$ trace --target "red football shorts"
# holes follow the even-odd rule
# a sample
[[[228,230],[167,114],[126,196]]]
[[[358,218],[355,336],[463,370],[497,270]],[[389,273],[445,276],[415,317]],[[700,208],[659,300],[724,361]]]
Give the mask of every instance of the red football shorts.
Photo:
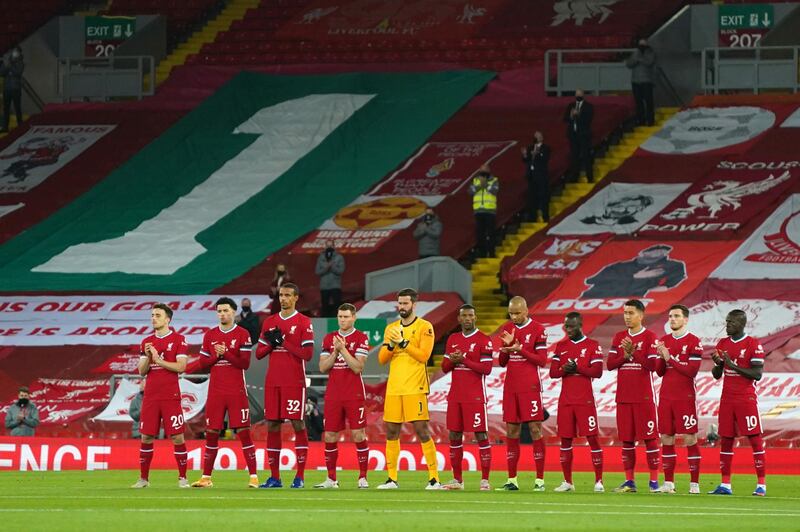
[[[486,403],[482,402],[448,402],[446,417],[446,426],[449,431],[460,432],[487,432],[487,416]]]
[[[302,420],[304,417],[304,412],[306,396],[306,391],[305,387],[266,387],[264,396],[265,404],[265,416],[267,420],[277,421],[278,420]]]
[[[346,421],[351,430],[361,429],[366,427],[365,401],[361,400],[350,400],[346,401],[326,400],[324,406],[324,430],[328,432],[338,432],[344,430]]]
[[[618,436],[621,441],[637,441],[655,439],[659,438],[656,409],[654,402],[643,402],[641,403],[617,403],[617,424]]]
[[[696,434],[698,431],[698,424],[696,402],[693,400],[661,400],[658,406],[658,429],[661,434],[671,435],[680,434]]]
[[[140,416],[139,430],[141,434],[154,437],[158,435],[162,420],[165,434],[170,436],[184,433],[184,416],[180,401],[179,399],[157,400],[148,400],[145,395],[142,404]]]
[[[557,433],[560,438],[574,438],[579,435],[584,437],[598,435],[598,424],[595,404],[567,404],[565,405],[559,404],[557,416]]]
[[[206,419],[206,424],[209,429],[221,430],[224,426],[225,414],[227,410],[228,418],[229,428],[244,428],[250,426],[250,411],[248,397],[242,393],[238,395],[211,395],[208,397],[205,409]]]
[[[718,418],[719,426],[718,430],[720,436],[730,438],[738,436],[745,436],[758,435],[763,432],[758,407],[757,399],[741,399],[727,400],[723,398],[720,403],[719,414]]]
[[[514,392],[504,393],[503,398],[503,421],[507,423],[522,423],[532,421],[544,421],[544,409],[542,403],[542,396],[540,391],[530,392]]]

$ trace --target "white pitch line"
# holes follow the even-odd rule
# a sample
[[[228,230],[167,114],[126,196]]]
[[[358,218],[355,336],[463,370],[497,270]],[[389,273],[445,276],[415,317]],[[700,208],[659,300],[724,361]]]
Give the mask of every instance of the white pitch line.
[[[256,497],[252,496],[203,496],[201,500],[244,501],[258,501],[262,502],[277,501],[288,501],[298,503],[334,503],[342,502],[418,504],[430,503],[463,505],[466,501],[462,499],[376,499],[337,497],[323,500],[315,497],[281,496]],[[669,499],[664,498],[665,504],[639,504],[631,505],[630,501],[621,504],[565,502],[555,501],[518,501],[509,499],[502,501],[494,500],[490,501],[470,500],[469,504],[480,505],[507,505],[540,507],[544,506],[571,507],[594,507],[611,508],[615,507],[663,510],[716,511],[721,508],[717,506],[708,507],[702,506],[675,506],[665,503]],[[136,495],[100,496],[77,495],[69,498],[73,500],[174,500],[188,501],[186,496],[158,496]],[[52,496],[40,495],[28,496],[22,495],[4,496],[4,499],[48,499]],[[747,514],[754,509],[759,510],[753,507],[731,507],[723,509],[730,512],[739,512]],[[769,508],[769,512],[777,512],[781,515],[793,515],[797,511],[789,509]],[[757,504],[761,504],[766,499],[759,499]]]
[[[44,511],[67,512],[84,512],[88,513],[103,512],[148,513],[196,513],[206,511],[236,513],[319,513],[349,513],[358,512],[366,514],[438,514],[449,515],[454,514],[497,515],[496,511],[463,509],[453,510],[437,510],[369,509],[361,510],[349,508],[319,509],[297,508],[215,508],[199,507],[197,508],[149,508],[129,509],[85,508],[70,509],[66,508],[26,508],[0,509],[0,513],[32,513]],[[633,515],[652,516],[667,515],[674,516],[699,516],[738,517],[742,515],[738,513],[708,512],[675,512],[665,507],[666,512],[640,512],[627,510],[623,511],[600,511],[586,512],[592,515],[627,516]],[[574,515],[574,512],[563,510],[507,510],[504,514],[529,515]],[[784,514],[777,515],[769,512],[754,512],[746,515],[750,517],[800,517],[800,513]]]

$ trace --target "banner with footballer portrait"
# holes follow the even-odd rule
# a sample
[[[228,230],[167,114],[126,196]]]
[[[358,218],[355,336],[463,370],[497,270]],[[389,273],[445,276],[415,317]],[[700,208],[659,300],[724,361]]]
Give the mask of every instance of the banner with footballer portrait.
[[[608,240],[609,235],[599,235],[593,237],[581,236],[551,236],[542,242],[510,268],[507,281],[511,282],[520,279],[564,278],[577,268],[602,245]]]
[[[640,228],[689,187],[689,183],[656,184],[650,183],[620,183],[614,182],[595,193],[572,213],[548,231],[548,235],[593,235],[606,233],[623,234],[631,234]]]
[[[789,187],[796,183],[800,174],[800,161],[765,161],[749,160],[722,160],[714,171],[694,183],[672,202],[640,228],[637,232],[640,236],[715,239],[729,238],[766,214]]]
[[[601,247],[560,283],[558,288],[534,307],[534,313],[549,313],[574,311],[605,314],[620,312],[625,301],[632,298],[641,299],[645,304],[649,312],[662,312],[694,290],[735,246],[735,242],[708,242],[701,246],[689,241],[611,241]]]

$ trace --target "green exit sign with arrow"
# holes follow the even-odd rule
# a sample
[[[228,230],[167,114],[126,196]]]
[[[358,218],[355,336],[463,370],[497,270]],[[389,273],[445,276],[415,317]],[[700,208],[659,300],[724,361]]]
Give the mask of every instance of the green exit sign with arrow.
[[[86,16],[85,21],[85,56],[90,57],[106,57],[112,55],[117,46],[134,35],[136,30],[136,17],[114,16]]]
[[[719,45],[725,47],[735,47],[750,48],[758,46],[761,39],[774,25],[774,7],[770,4],[737,4],[733,5],[720,5],[718,9]]]
[[[356,319],[355,328],[365,333],[369,338],[369,343],[371,348],[380,345],[383,341],[383,337],[384,331],[387,325],[387,320],[383,319]],[[327,332],[338,331],[338,321],[334,318],[329,318],[327,321]]]

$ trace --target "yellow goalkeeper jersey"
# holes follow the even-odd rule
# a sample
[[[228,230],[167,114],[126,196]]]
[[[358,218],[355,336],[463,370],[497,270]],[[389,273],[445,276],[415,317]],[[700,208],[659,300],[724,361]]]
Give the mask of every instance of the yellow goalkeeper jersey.
[[[379,360],[383,363],[390,359],[389,374],[386,391],[386,395],[409,395],[429,392],[429,385],[426,364],[432,353],[435,338],[432,323],[418,317],[410,324],[405,326],[398,320],[387,325],[384,335],[384,343],[379,354]],[[389,343],[388,339],[390,331],[396,328],[400,328],[403,338],[410,342],[404,349],[397,345],[392,351],[388,349]]]

